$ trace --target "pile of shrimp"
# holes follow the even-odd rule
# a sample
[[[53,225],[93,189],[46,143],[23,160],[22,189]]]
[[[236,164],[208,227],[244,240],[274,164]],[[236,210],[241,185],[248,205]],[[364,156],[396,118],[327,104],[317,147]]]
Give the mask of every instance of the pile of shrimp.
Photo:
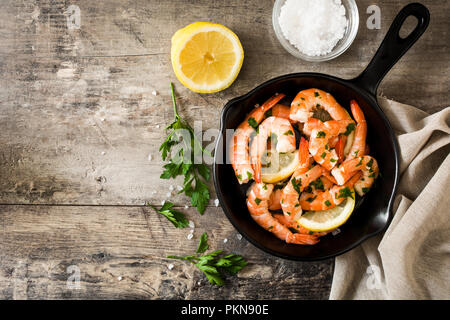
[[[330,209],[340,204],[348,197],[354,195],[353,190],[363,197],[371,188],[379,172],[377,161],[369,155],[369,149],[366,143],[367,125],[364,114],[355,99],[350,102],[350,107],[354,120],[349,114],[330,94],[318,89],[312,88],[299,92],[292,102],[290,107],[279,103],[286,95],[276,94],[260,106],[256,106],[238,127],[233,136],[230,152],[233,169],[240,184],[245,184],[254,180],[247,192],[247,206],[251,216],[257,224],[287,243],[303,245],[313,245],[319,242],[319,238],[328,232],[313,232],[296,223],[304,211],[320,211]],[[262,158],[268,148],[275,148],[277,153],[298,152],[299,165],[284,185],[263,183],[261,178]],[[319,108],[325,110],[332,119],[328,121],[322,121],[313,117],[314,113]],[[295,125],[302,131],[298,149],[293,127]],[[353,143],[345,154],[344,150],[349,134],[354,135]],[[277,138],[276,145],[270,139],[274,134]]]

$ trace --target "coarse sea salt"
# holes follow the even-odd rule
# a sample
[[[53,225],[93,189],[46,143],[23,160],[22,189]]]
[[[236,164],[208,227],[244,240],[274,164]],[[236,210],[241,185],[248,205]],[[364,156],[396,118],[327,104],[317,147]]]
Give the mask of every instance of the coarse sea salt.
[[[284,37],[301,52],[310,56],[316,56],[325,55],[331,52],[341,38],[343,38],[349,21],[346,17],[346,9],[342,4],[341,0],[287,0],[281,8],[279,19],[279,24]]]

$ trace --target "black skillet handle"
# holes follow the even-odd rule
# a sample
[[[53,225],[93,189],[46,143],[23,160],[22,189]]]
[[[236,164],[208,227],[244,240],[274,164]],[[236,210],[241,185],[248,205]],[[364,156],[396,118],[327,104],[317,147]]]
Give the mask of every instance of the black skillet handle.
[[[403,8],[396,17],[374,57],[365,70],[356,78],[351,81],[366,90],[371,94],[376,95],[377,89],[381,81],[387,73],[421,36],[429,26],[430,16],[428,9],[423,5],[419,3],[411,3]],[[418,19],[418,23],[414,30],[405,38],[401,38],[399,33],[405,21],[409,16],[413,16]]]

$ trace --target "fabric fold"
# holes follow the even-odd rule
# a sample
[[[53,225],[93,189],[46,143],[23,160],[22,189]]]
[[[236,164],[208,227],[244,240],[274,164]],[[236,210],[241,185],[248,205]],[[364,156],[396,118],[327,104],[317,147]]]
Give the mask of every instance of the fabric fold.
[[[450,299],[450,141],[450,107],[431,115],[414,107],[378,97],[379,103],[397,134],[400,150],[400,180],[395,200],[393,220],[384,234],[373,237],[349,252],[336,258],[330,299]]]

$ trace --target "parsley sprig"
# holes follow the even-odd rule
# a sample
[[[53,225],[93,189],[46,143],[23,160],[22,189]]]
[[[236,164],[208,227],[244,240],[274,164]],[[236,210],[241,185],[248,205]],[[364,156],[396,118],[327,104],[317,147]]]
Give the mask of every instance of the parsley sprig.
[[[188,226],[189,222],[183,213],[173,209],[171,208],[175,205],[174,204],[170,202],[165,202],[161,208],[159,209],[149,203],[145,204],[148,206],[152,208],[157,212],[164,216],[177,228],[184,228]]]
[[[199,213],[203,214],[210,198],[210,192],[206,183],[210,178],[210,170],[208,166],[204,164],[202,160],[203,154],[211,156],[209,152],[203,148],[201,141],[197,138],[192,128],[187,122],[182,119],[178,113],[175,97],[173,84],[171,82],[171,91],[174,114],[174,122],[167,126],[165,130],[171,130],[168,136],[161,146],[159,150],[164,161],[170,157],[169,162],[163,166],[164,170],[159,178],[166,179],[175,178],[180,175],[184,176],[184,182],[183,189],[178,193],[183,193],[191,198],[191,204],[196,207]],[[174,155],[171,156],[172,147],[177,147]],[[185,138],[188,134],[188,139]]]
[[[195,255],[185,256],[167,256],[171,259],[179,259],[188,261],[193,264],[205,274],[210,283],[221,286],[225,283],[223,276],[223,271],[232,275],[238,274],[237,273],[248,264],[242,256],[233,254],[222,256],[223,250],[217,250],[207,254],[198,255],[205,252],[209,247],[207,242],[208,238],[206,232],[202,234],[198,248]]]

